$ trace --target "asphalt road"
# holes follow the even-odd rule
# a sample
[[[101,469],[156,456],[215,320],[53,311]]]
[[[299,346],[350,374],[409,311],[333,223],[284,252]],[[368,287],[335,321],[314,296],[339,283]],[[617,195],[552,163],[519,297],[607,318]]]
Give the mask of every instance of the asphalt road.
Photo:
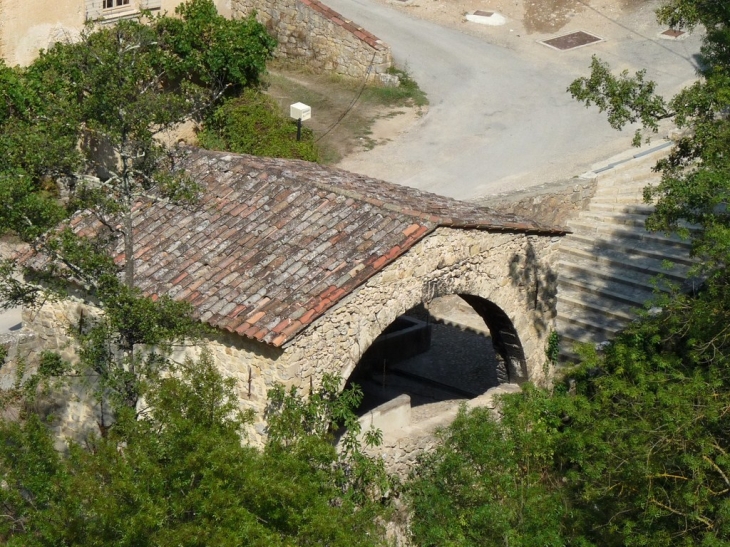
[[[565,90],[574,78],[586,74],[593,53],[617,67],[634,69],[648,67],[648,77],[657,80],[661,92],[672,94],[695,77],[693,53],[699,51],[699,38],[693,37],[681,42],[663,42],[645,34],[646,23],[642,21],[643,37],[630,27],[632,21],[615,23],[614,38],[602,43],[566,52],[554,51],[525,36],[524,46],[513,49],[490,44],[487,40],[415,18],[373,0],[326,0],[327,5],[376,35],[391,46],[396,64],[405,66],[427,93],[431,104],[429,111],[413,129],[391,142],[345,160],[340,166],[355,172],[461,199],[469,199],[571,177],[590,169],[592,164],[630,147],[630,132],[618,133],[610,128],[603,115],[572,100]]]

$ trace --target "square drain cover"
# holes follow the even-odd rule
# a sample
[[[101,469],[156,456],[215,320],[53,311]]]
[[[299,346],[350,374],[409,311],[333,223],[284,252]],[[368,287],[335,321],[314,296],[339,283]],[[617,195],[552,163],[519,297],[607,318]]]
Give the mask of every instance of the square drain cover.
[[[495,12],[484,11],[478,10],[474,12],[473,15],[485,17],[490,17],[495,14],[493,13]]]
[[[562,51],[574,49],[594,43],[603,41],[603,39],[599,37],[583,31],[578,31],[565,35],[540,42],[541,43],[549,47]]]
[[[663,35],[672,38],[677,38],[685,34],[685,32],[683,31],[673,29],[669,29],[661,33]]]

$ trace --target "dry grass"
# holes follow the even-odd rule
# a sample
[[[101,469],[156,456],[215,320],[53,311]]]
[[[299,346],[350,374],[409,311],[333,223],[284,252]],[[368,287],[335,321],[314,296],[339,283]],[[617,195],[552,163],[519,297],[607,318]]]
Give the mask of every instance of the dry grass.
[[[363,89],[363,82],[331,75],[313,74],[297,68],[275,63],[271,65],[267,77],[268,87],[267,92],[280,104],[282,111],[288,116],[289,105],[296,102],[302,102],[312,107],[312,118],[303,123],[314,131],[320,150],[321,161],[326,164],[335,163],[348,154],[373,147],[376,143],[370,138],[372,126],[376,119],[391,115],[404,105],[413,104],[413,99],[407,94],[402,94],[395,100],[391,100],[395,94],[387,88],[379,88],[368,81]]]

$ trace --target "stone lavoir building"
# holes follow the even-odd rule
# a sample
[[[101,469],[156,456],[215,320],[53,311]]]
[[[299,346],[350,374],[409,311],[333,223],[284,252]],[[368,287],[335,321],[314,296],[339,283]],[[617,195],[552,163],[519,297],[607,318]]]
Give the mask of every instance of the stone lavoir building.
[[[299,387],[305,392],[318,385],[324,373],[338,374],[344,385],[368,347],[396,318],[413,307],[444,295],[460,295],[481,315],[490,330],[497,353],[505,360],[512,383],[546,380],[545,347],[554,319],[554,281],[550,266],[562,231],[462,202],[311,163],[189,149],[179,165],[205,189],[199,202],[192,208],[161,202],[141,202],[135,207],[136,283],[151,298],[166,295],[192,303],[196,316],[216,329],[206,344],[223,374],[236,379],[236,391],[242,406],[257,412],[256,432],[262,434],[267,390],[276,382]],[[36,343],[46,348],[64,349],[66,325],[76,323],[87,304],[80,300],[45,306],[25,315],[25,325],[36,333]],[[59,432],[70,436],[94,410],[70,405]],[[79,215],[70,222],[77,232],[95,231],[91,217]],[[199,347],[183,350],[192,356],[200,352]],[[124,258],[121,245],[115,254],[120,263]]]

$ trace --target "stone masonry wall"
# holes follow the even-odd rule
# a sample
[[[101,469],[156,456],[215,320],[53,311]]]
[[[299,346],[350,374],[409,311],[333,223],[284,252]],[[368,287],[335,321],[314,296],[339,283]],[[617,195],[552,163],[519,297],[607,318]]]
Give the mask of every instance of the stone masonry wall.
[[[521,377],[511,379],[518,382],[529,379],[538,383],[549,382],[551,371],[545,369],[544,348],[554,320],[554,276],[551,265],[555,255],[559,238],[530,235],[439,228],[385,268],[315,322],[289,345],[281,349],[223,332],[205,344],[223,374],[236,380],[235,389],[242,407],[254,409],[258,418],[249,433],[253,442],[261,442],[265,429],[263,414],[267,403],[266,392],[276,383],[299,387],[307,393],[311,385],[317,387],[325,373],[340,375],[343,385],[368,347],[391,322],[413,306],[439,296],[462,293],[480,296],[498,305],[511,319],[523,345],[527,366]],[[76,300],[47,304],[42,309],[24,316],[24,326],[36,333],[35,354],[41,349],[59,349],[67,358],[73,358],[73,348],[69,341],[67,326],[77,324],[87,305]],[[72,401],[65,406],[55,399],[59,417],[57,432],[60,436],[75,437],[94,428],[99,418],[99,407],[86,408],[80,390],[71,392]],[[181,347],[176,349],[175,359],[200,356],[201,347]]]
[[[439,443],[438,433],[452,423],[457,415],[460,405],[457,401],[449,408],[431,416],[393,431],[384,432],[382,443],[379,447],[368,448],[370,455],[382,458],[385,464],[387,471],[405,480],[416,464],[420,456],[433,450]],[[480,407],[485,407],[495,410],[498,404],[495,396],[520,392],[520,387],[514,384],[503,384],[489,390],[480,396],[462,403],[469,409]],[[363,431],[367,430],[369,424],[363,423]]]
[[[533,219],[546,225],[559,226],[567,226],[567,222],[587,207],[596,190],[596,178],[576,178],[571,180],[544,184],[516,192],[502,193],[479,200],[479,204],[490,207],[498,211]]]
[[[339,374],[345,381],[350,375],[364,352],[381,332],[400,315],[418,304],[440,296],[463,293],[482,297],[499,306],[511,319],[522,343],[527,363],[526,377],[512,379],[517,382],[529,379],[538,383],[549,381],[549,371],[543,370],[546,342],[554,320],[555,274],[552,265],[560,238],[506,233],[488,233],[483,231],[439,228],[404,254],[315,322],[285,349],[286,361],[299,370],[298,381],[306,387],[311,376],[316,386],[325,372]]]
[[[232,0],[232,12],[235,17],[246,17],[255,10],[259,19],[279,41],[276,56],[303,64],[316,72],[332,72],[354,78],[361,79],[383,73],[392,65],[390,48],[370,33],[346,19],[317,0]]]

